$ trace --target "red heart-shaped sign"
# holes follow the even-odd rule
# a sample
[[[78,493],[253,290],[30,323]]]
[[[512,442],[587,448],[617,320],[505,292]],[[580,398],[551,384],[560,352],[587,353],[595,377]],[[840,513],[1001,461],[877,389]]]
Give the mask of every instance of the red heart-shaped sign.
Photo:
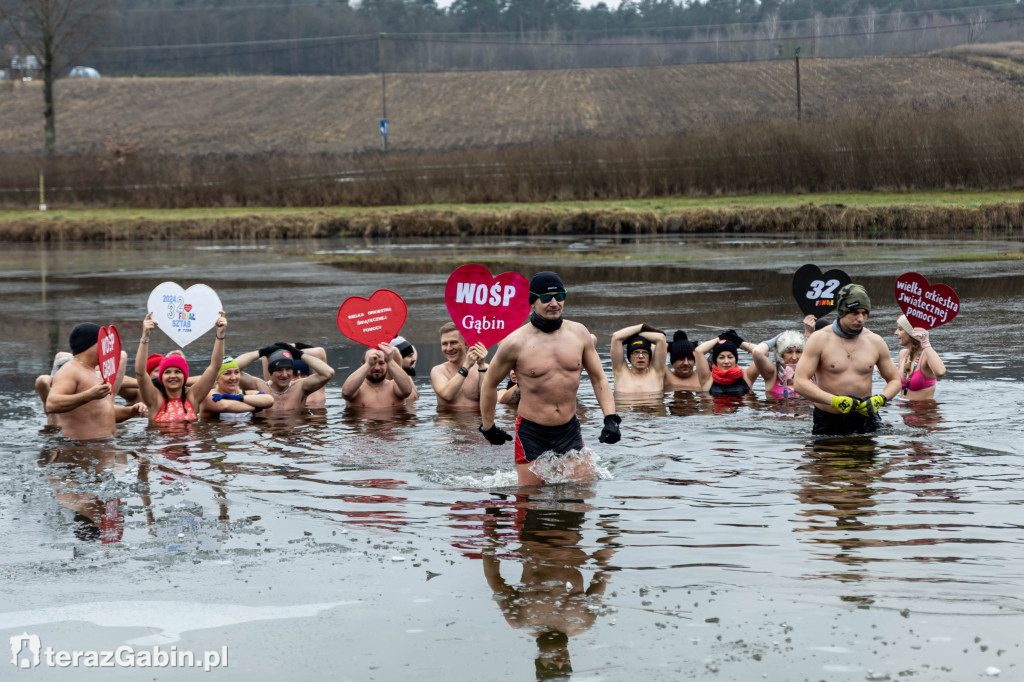
[[[389,342],[398,335],[407,317],[407,306],[403,299],[395,292],[387,289],[381,289],[374,292],[368,299],[356,296],[347,298],[338,310],[337,325],[342,334],[352,340],[372,348],[377,348],[379,344]]]
[[[108,327],[101,327],[98,334],[98,356],[101,378],[113,387],[120,367],[121,353],[121,344],[118,333],[113,324]]]
[[[946,323],[953,319],[959,312],[960,301],[953,289],[944,284],[930,285],[925,277],[915,272],[908,272],[898,277],[895,284],[895,293],[898,305],[913,326],[931,329]]]
[[[185,303],[183,307],[186,312],[191,312],[192,308],[192,304],[188,303]]]
[[[515,272],[505,272],[493,277],[487,268],[478,264],[467,264],[456,269],[448,279],[445,292],[445,302],[453,322],[459,329],[469,347],[480,341],[486,347],[493,346],[521,326],[530,313],[529,294],[529,283],[523,275]]]

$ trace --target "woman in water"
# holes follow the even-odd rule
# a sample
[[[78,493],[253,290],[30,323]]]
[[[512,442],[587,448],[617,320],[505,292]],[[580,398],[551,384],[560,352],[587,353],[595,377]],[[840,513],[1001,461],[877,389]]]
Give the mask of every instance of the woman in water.
[[[715,397],[724,396],[739,397],[748,394],[758,374],[757,366],[752,364],[744,370],[738,363],[738,350],[744,350],[751,353],[754,345],[746,342],[732,329],[703,342],[695,349],[695,353],[702,355],[711,352],[711,376],[703,388]]]
[[[201,415],[205,419],[217,417],[224,421],[240,421],[248,419],[256,412],[273,406],[274,402],[273,396],[253,390],[247,391],[240,389],[241,372],[238,364],[232,357],[224,356],[217,378],[216,385],[203,401]]]
[[[186,387],[188,376],[188,364],[181,355],[169,354],[160,361],[158,368],[158,385],[151,381],[146,371],[148,346],[151,334],[158,324],[149,312],[144,320],[142,336],[135,360],[135,370],[142,401],[149,407],[150,421],[164,423],[173,422],[196,421],[199,407],[215,383],[223,354],[227,322],[224,312],[220,311],[215,327],[215,341],[209,365],[192,387]]]
[[[902,387],[901,396],[908,400],[933,400],[937,380],[945,375],[946,369],[944,364],[930,343],[928,330],[920,327],[913,327],[905,315],[900,315],[897,320],[896,337],[902,347],[897,364],[900,369]]]
[[[800,398],[793,386],[796,365],[802,354],[806,339],[799,331],[789,330],[778,335],[774,340],[775,362],[771,362],[768,357],[769,347],[767,343],[758,344],[752,351],[754,362],[765,383],[766,396],[778,398]]]

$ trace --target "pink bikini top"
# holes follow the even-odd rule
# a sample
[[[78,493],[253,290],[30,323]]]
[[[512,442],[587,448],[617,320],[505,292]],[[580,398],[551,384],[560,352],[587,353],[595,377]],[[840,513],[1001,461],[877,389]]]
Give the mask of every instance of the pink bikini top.
[[[918,391],[927,389],[936,385],[937,379],[929,379],[924,375],[922,370],[919,366],[921,356],[919,355],[912,365],[911,372],[909,378],[902,381],[902,388],[904,396],[910,391]]]

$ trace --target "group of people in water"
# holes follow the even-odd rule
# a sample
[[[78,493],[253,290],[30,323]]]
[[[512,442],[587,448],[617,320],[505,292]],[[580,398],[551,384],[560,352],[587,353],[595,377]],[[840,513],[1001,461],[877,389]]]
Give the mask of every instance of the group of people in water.
[[[870,433],[880,428],[879,409],[899,395],[909,400],[930,400],[946,370],[925,329],[913,327],[904,315],[897,320],[895,334],[902,348],[896,367],[881,336],[865,328],[872,302],[863,286],[849,283],[836,294],[836,317],[831,323],[811,315],[803,320],[803,330],[788,330],[755,345],[731,329],[697,344],[678,330],[669,342],[666,333],[643,323],[617,330],[611,337],[611,363],[616,395],[686,391],[705,392],[716,397],[741,397],[753,392],[756,378],[763,377],[765,396],[778,399],[807,399],[813,403],[813,434],[835,436]],[[282,341],[232,358],[224,354],[228,320],[222,311],[216,322],[210,362],[199,376],[190,376],[189,365],[178,350],[165,355],[148,352],[152,333],[158,324],[149,313],[144,320],[135,358],[135,378],[124,376],[128,357],[123,351],[118,376],[110,383],[99,377],[98,324],[82,323],[73,328],[69,337],[70,353],[59,353],[50,375],[40,375],[35,384],[51,423],[59,424],[65,437],[79,441],[113,437],[117,423],[138,416],[159,424],[207,419],[240,420],[258,413],[295,413],[326,404],[325,386],[335,377],[323,348]],[[480,342],[468,347],[456,326],[449,322],[438,330],[445,361],[431,369],[430,378],[439,408],[479,409],[481,434],[493,445],[513,444],[519,482],[524,485],[543,483],[531,466],[543,453],[565,454],[584,448],[576,397],[585,370],[604,417],[599,442],[616,443],[621,436],[614,395],[596,349],[596,338],[585,326],[562,317],[568,291],[557,273],[544,271],[529,280],[530,321],[502,340],[488,364],[488,350]],[[391,407],[419,398],[414,382],[417,349],[402,336],[364,352],[361,364],[343,382],[342,395],[349,406]],[[513,435],[495,424],[496,404],[515,404],[517,413]],[[258,360],[263,369],[261,378],[241,371]],[[872,381],[876,368],[886,385],[873,394]],[[753,362],[744,369],[740,363],[740,352],[750,353]],[[116,405],[114,395],[121,395],[128,404]]]

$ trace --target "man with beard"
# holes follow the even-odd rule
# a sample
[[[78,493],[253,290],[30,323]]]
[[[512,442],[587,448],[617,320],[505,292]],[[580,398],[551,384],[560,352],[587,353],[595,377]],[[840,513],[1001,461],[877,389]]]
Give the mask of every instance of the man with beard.
[[[362,364],[345,381],[342,388],[342,395],[349,406],[370,407],[389,407],[402,404],[412,394],[413,386],[410,376],[402,369],[402,357],[398,348],[386,343],[380,343],[377,349],[369,349],[364,353]]]
[[[807,341],[803,352],[795,368],[794,389],[815,404],[812,434],[833,436],[872,433],[882,426],[877,410],[901,391],[901,382],[885,341],[865,327],[871,308],[871,302],[864,287],[858,284],[848,284],[837,292],[837,317],[831,326],[814,332]],[[873,372],[876,367],[886,384],[881,393],[872,395]]]
[[[268,393],[273,397],[275,403],[263,413],[294,413],[305,407],[305,401],[308,396],[321,388],[334,377],[335,372],[326,362],[289,344],[280,342],[255,351],[251,351],[237,357],[236,362],[241,370],[260,357],[267,357],[267,368],[270,373],[270,378],[267,382],[242,373],[240,384],[244,390],[256,390]],[[294,360],[302,358],[313,373],[300,381],[292,382],[294,371]]]
[[[615,331],[611,339],[611,356],[615,391],[619,393],[662,393],[666,367],[667,343],[664,333],[646,324],[638,324]]]
[[[520,389],[515,439],[515,460],[520,485],[531,485],[545,482],[529,467],[545,451],[561,454],[582,449],[584,445],[577,412],[577,396],[582,370],[586,370],[604,417],[604,427],[598,440],[603,443],[616,443],[620,438],[620,418],[615,412],[615,402],[592,337],[586,327],[581,324],[563,319],[562,312],[567,291],[557,273],[545,271],[531,278],[529,298],[532,307],[530,323],[516,330],[502,341],[484,377],[480,391],[481,432],[492,445],[500,445],[512,439],[511,435],[499,428],[494,422],[498,383],[514,369]]]
[[[410,376],[416,376],[416,371],[415,367],[418,357],[417,351],[414,346],[402,336],[396,336],[390,343],[398,349],[401,355],[401,364],[405,372]]]

